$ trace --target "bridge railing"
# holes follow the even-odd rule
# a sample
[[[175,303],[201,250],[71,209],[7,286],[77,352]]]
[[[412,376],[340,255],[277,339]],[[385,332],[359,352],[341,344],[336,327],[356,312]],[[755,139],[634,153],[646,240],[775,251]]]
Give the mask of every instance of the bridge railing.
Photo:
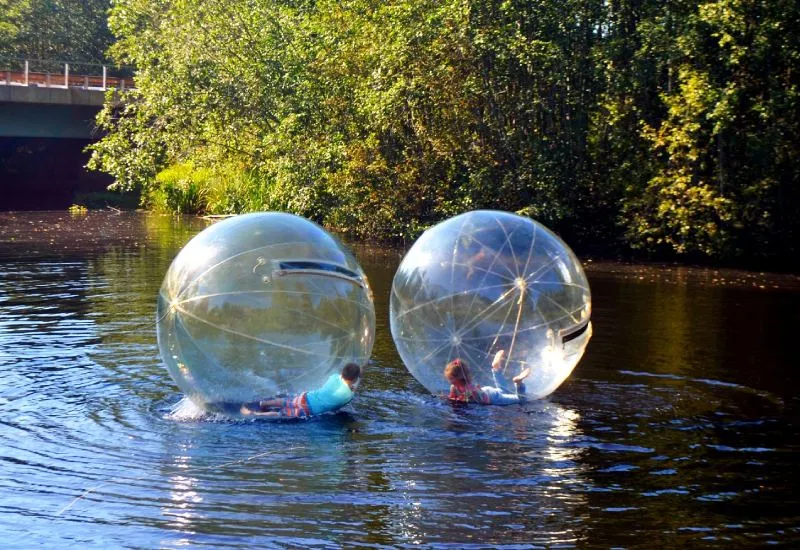
[[[59,63],[61,69],[57,71],[31,71],[32,65],[43,64],[48,69],[53,68],[53,62],[42,63],[37,61],[21,60],[12,64],[4,63],[5,67],[0,70],[0,85],[15,86],[34,86],[66,89],[67,88],[78,88],[101,91],[112,89],[124,90],[134,87],[134,82],[131,76],[122,76],[110,74],[109,69],[106,65],[82,63],[77,64],[83,74],[77,74],[71,70],[70,63]],[[93,74],[86,74],[92,69],[97,71]]]

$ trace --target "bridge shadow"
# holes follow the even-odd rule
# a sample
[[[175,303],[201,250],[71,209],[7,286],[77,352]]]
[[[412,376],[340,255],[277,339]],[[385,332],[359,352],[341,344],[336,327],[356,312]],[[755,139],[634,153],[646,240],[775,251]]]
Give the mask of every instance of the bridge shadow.
[[[84,149],[93,141],[88,139],[0,137],[0,210],[52,210],[65,209],[75,202],[75,194],[102,192],[114,181],[110,176],[96,172],[89,172],[85,167],[90,155]]]

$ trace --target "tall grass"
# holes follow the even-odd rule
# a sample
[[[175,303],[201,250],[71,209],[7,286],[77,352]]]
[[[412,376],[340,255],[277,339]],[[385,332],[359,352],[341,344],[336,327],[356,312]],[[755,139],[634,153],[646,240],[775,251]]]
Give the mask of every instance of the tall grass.
[[[190,161],[170,166],[157,174],[155,181],[146,189],[142,203],[147,208],[157,212],[183,214],[236,214],[253,211],[276,210],[289,210],[289,199],[286,192],[281,189],[269,178],[256,172],[243,169],[237,166],[229,165],[213,169],[197,166]]]

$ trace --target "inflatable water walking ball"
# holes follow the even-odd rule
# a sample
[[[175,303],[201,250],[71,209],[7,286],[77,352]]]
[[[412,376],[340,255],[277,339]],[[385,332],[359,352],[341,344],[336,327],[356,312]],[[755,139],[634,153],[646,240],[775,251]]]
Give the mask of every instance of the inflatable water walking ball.
[[[530,367],[531,374],[523,381],[527,398],[541,398],[553,392],[570,374],[582,355],[591,336],[591,300],[589,284],[579,261],[566,244],[547,228],[528,218],[500,211],[472,211],[447,220],[426,231],[406,254],[394,278],[391,293],[390,312],[391,332],[401,358],[412,375],[432,393],[448,392],[450,386],[442,372],[449,361],[459,358],[467,362],[474,384],[494,386],[491,368],[492,359],[499,350],[506,350],[501,366],[508,380]]]
[[[192,239],[174,259],[164,279],[157,303],[157,330],[160,353],[177,385],[197,406],[213,409],[219,404],[247,402],[284,394],[292,394],[319,388],[332,373],[338,373],[349,361],[364,365],[370,356],[376,328],[372,293],[363,270],[345,246],[314,222],[287,213],[263,212],[232,217],[208,227]]]

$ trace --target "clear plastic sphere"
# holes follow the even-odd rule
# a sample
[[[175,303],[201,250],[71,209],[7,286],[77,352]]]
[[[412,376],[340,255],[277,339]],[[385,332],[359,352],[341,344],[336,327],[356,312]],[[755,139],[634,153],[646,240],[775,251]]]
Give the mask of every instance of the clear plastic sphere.
[[[391,294],[390,317],[392,335],[401,358],[412,375],[432,393],[448,392],[450,385],[443,373],[447,363],[457,358],[466,362],[475,384],[494,387],[491,364],[497,351],[506,350],[501,369],[508,380],[530,367],[532,373],[523,381],[527,398],[538,398],[550,394],[568,377],[581,357],[591,336],[591,299],[589,285],[579,261],[566,244],[547,228],[528,218],[501,211],[472,211],[447,220],[426,231],[406,254],[394,278]]]
[[[159,351],[177,385],[193,402],[202,407],[219,403],[243,402],[316,389],[351,361],[363,366],[370,355],[374,340],[375,319],[372,293],[363,270],[345,246],[314,222],[290,214],[267,212],[236,216],[212,225],[193,238],[174,259],[164,279],[158,298],[157,325]]]

